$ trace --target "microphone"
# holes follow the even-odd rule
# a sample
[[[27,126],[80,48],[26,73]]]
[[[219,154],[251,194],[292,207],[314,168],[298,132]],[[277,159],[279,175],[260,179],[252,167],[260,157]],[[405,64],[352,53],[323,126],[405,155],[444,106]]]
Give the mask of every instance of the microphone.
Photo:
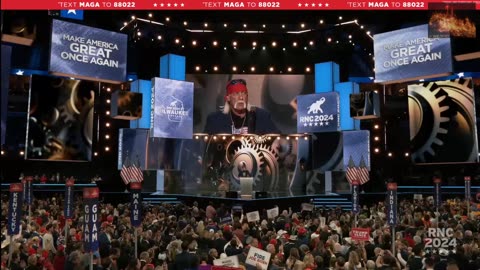
[[[251,134],[255,133],[256,121],[256,108],[253,106],[252,106],[249,111],[248,114],[248,133],[252,133]]]

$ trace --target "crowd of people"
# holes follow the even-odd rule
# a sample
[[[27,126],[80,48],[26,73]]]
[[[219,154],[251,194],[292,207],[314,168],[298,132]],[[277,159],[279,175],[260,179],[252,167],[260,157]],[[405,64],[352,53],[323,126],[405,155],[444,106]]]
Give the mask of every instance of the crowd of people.
[[[172,269],[212,269],[215,260],[237,256],[240,269],[262,269],[261,265],[246,264],[247,255],[252,247],[264,250],[271,254],[267,269],[409,269],[480,270],[480,222],[476,207],[472,204],[468,213],[465,203],[458,199],[445,201],[436,213],[431,201],[426,198],[419,200],[400,200],[398,206],[398,222],[394,233],[386,221],[386,210],[383,201],[369,206],[363,205],[357,217],[357,226],[353,214],[340,208],[332,209],[315,208],[311,211],[302,211],[298,208],[280,209],[278,217],[268,219],[266,211],[259,206],[260,221],[248,222],[245,213],[221,204],[210,203],[202,206],[195,202],[191,205],[179,204],[143,205],[142,224],[137,228],[131,226],[129,203],[114,205],[104,202],[100,203],[98,249],[92,256],[93,269],[129,270]],[[63,199],[61,194],[42,199],[38,198],[33,200],[30,217],[25,209],[21,224],[21,233],[11,238],[6,235],[8,204],[8,194],[2,194],[2,246],[1,269],[29,269],[66,270],[89,269],[90,255],[83,251],[83,205],[81,197],[76,197],[73,218],[66,221],[63,215]],[[429,247],[429,228],[450,228],[453,235],[439,247]],[[351,227],[370,228],[369,241],[352,240]],[[135,256],[135,230],[137,230],[137,256]],[[13,251],[9,261],[10,245]],[[68,223],[68,231],[64,230]]]

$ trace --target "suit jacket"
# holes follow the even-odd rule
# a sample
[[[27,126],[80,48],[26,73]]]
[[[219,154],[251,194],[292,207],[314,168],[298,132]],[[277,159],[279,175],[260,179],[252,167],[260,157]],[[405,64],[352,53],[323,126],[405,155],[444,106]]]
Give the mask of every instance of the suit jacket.
[[[175,259],[174,268],[176,270],[193,270],[198,268],[199,262],[196,256],[186,251],[184,251],[181,253],[176,255]]]
[[[204,133],[211,134],[229,133],[230,135],[232,132],[232,123],[231,116],[220,111],[212,113],[207,117],[206,127],[205,125]],[[250,131],[250,126],[248,133],[253,134],[261,135],[266,134],[277,134],[281,133],[280,131],[272,121],[270,113],[263,109],[259,108],[255,108],[255,129]]]

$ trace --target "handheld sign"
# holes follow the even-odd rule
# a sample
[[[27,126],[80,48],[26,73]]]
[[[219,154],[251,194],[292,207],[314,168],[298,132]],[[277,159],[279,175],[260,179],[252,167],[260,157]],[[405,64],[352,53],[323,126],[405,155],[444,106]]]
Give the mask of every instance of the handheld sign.
[[[350,236],[351,235],[351,240],[365,241],[369,241],[369,234],[370,230],[367,228],[352,228]]]
[[[249,265],[255,266],[259,265],[260,266],[262,270],[267,270],[270,259],[271,253],[262,250],[251,246],[245,263]]]
[[[142,217],[141,216],[141,182],[132,182],[130,183],[131,193],[131,205],[130,203],[131,209],[130,208],[131,213],[131,222],[132,226],[137,227],[141,226]]]
[[[20,231],[20,225],[22,206],[23,203],[21,199],[23,190],[23,185],[20,183],[16,183],[14,184],[10,184],[10,195],[8,211],[8,217],[7,234],[12,236],[18,234]]]
[[[391,226],[395,226],[397,223],[397,184],[395,183],[388,183],[387,186],[387,204],[388,208],[387,219],[387,223]]]
[[[260,220],[260,216],[259,211],[255,211],[247,213],[247,220],[248,222],[252,222],[259,221]]]
[[[66,179],[65,192],[64,211],[64,215],[66,219],[70,219],[72,218],[73,208],[73,198],[74,180],[72,179],[68,179],[67,181]]]
[[[269,219],[273,219],[279,215],[279,208],[277,207],[270,209],[267,210],[267,216]]]
[[[237,255],[233,255],[235,256],[231,256],[224,258],[217,259],[213,261],[213,263],[215,266],[234,267],[239,267],[239,261]]]
[[[84,213],[85,211],[84,220],[84,251],[88,253],[97,251],[99,247],[98,238],[98,205],[99,189],[95,187],[93,188],[84,188],[83,192],[84,206]]]

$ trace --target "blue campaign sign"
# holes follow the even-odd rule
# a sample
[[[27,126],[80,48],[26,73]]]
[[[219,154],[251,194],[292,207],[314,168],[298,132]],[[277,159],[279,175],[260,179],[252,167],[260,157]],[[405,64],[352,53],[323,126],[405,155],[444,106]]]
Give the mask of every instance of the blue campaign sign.
[[[395,183],[388,183],[387,186],[387,223],[391,226],[395,226],[397,223],[397,184]]]
[[[20,228],[20,224],[22,209],[22,197],[23,187],[21,183],[16,183],[14,184],[10,184],[10,195],[8,208],[8,212],[7,235],[15,235],[19,233]]]
[[[359,193],[359,182],[357,181],[353,181],[352,184],[352,212],[356,214],[357,214],[360,212]]]
[[[99,247],[98,238],[99,231],[98,206],[99,188],[84,188],[83,194],[84,204],[84,251],[88,253],[97,251]]]
[[[73,195],[74,184],[74,180],[72,179],[68,179],[66,182],[65,188],[65,192],[64,211],[64,215],[66,219],[70,219],[72,218],[73,210],[73,199],[74,193]]]
[[[130,219],[131,217],[131,222],[132,226],[137,227],[141,226],[142,219],[141,212],[141,182],[132,182],[131,184],[130,182],[131,192],[131,205],[130,203],[131,208],[130,210],[131,214]]]
[[[124,34],[86,26],[69,22],[57,20],[53,20],[50,51],[49,71],[55,75],[115,83],[124,82],[126,78],[128,36]]]
[[[471,197],[471,178],[470,176],[466,176],[464,177],[465,183],[465,199],[466,201],[470,201]]]
[[[194,86],[192,82],[181,81],[159,78],[154,78],[152,81],[152,94],[151,99],[152,103],[151,108],[151,123],[150,127],[154,131],[149,133],[151,137],[173,138],[186,139],[191,139],[193,134],[193,102]]]
[[[61,10],[60,13],[60,17],[68,19],[83,20],[84,18],[84,11],[82,10]]]
[[[33,179],[32,177],[28,177],[26,178],[25,189],[25,201],[27,205],[31,205],[32,203],[33,196],[32,183]]]
[[[324,92],[326,93],[321,93],[306,95],[301,95],[297,96],[297,133],[329,132],[338,131],[340,126],[339,117],[339,95],[335,92]]]
[[[389,82],[408,81],[416,79],[444,76],[452,72],[453,68],[450,38],[430,38],[428,34],[428,24],[417,26],[384,33],[374,35],[375,74],[375,82]]]
[[[437,177],[435,177],[433,181],[434,181],[434,205],[437,210],[441,205],[441,179]]]

